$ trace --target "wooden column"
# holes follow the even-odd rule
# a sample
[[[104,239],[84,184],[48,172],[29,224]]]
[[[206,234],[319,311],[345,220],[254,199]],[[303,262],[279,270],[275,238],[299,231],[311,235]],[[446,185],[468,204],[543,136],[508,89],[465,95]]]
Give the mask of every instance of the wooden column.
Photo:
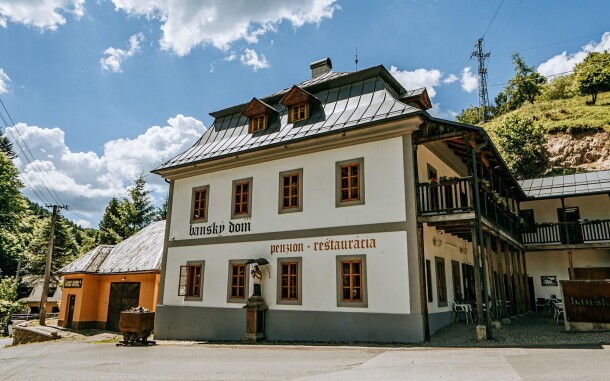
[[[522,258],[522,252],[519,250],[516,251],[517,256],[517,260],[519,271],[519,278],[521,295],[522,305],[521,303],[522,313],[523,313],[527,311],[527,303],[526,294],[524,274],[521,256]]]
[[[510,301],[511,309],[510,315],[516,315],[516,310],[517,306],[516,304],[515,295],[512,282],[512,273],[513,273],[510,259],[509,247],[508,243],[505,243],[504,248],[504,260],[506,267],[506,281],[508,289],[508,295],[509,293],[508,300]]]
[[[477,314],[477,321],[479,325],[484,324],[485,320],[483,313],[483,288],[481,276],[481,265],[479,251],[479,247],[477,237],[477,227],[472,227],[471,229],[473,248],[474,276],[475,278],[475,291]]]
[[[506,307],[506,302],[507,298],[505,285],[504,280],[504,271],[502,263],[502,244],[499,238],[496,241],[496,253],[498,272],[498,279],[499,287],[500,293],[499,291],[501,302],[501,312],[503,317],[508,317],[508,313]]]
[[[510,252],[511,261],[513,270],[512,282],[513,282],[515,292],[516,314],[522,313],[522,306],[521,291],[519,279],[519,270],[516,259],[516,254],[515,250],[511,247]]]
[[[492,306],[492,310],[497,320],[499,317],[497,310],[497,300],[496,287],[493,274],[493,254],[491,250],[491,235],[487,234],[485,239],[485,243],[486,247],[485,254],[487,258],[488,278],[490,289]]]
[[[569,265],[569,280],[573,280],[575,279],[574,272],[573,259],[572,254],[572,250],[568,250],[567,252]]]
[[[527,272],[525,251],[523,252],[522,253],[522,257],[523,267],[524,277],[526,300],[526,311],[531,312],[532,312],[531,297],[533,290],[530,290],[530,288],[528,278],[528,272]]]
[[[430,341],[430,334],[427,301],[427,288],[426,283],[425,262],[424,241],[423,236],[423,224],[419,223],[417,227],[418,255],[419,278],[420,296],[420,301],[421,307],[424,338],[425,341]]]

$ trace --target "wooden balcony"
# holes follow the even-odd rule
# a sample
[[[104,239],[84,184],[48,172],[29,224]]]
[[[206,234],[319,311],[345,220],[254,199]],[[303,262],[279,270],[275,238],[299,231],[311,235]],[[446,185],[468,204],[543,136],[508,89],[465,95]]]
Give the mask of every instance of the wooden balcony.
[[[610,246],[610,220],[586,220],[577,222],[549,223],[537,224],[523,232],[523,242],[528,248],[533,247],[544,247],[545,245],[551,247],[559,247],[565,245],[575,247],[579,247],[584,245],[592,247],[603,246]]]
[[[472,177],[464,177],[430,183],[418,183],[416,187],[418,207],[418,212],[421,220],[433,225],[440,226],[440,220],[446,225],[450,222],[465,220],[474,220],[474,214],[475,210]],[[508,202],[499,197],[497,193],[481,183],[478,196],[480,203],[482,220],[495,229],[500,229],[520,243],[523,226],[518,216],[507,206]],[[461,232],[455,235],[468,239],[469,233],[464,230],[457,229]]]

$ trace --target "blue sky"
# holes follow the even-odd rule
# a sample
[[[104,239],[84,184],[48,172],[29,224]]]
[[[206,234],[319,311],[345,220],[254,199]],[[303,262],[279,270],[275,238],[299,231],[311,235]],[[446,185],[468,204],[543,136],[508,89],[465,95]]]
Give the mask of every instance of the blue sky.
[[[336,71],[353,71],[356,45],[359,57],[358,69],[384,64],[408,88],[427,86],[435,106],[431,113],[451,119],[462,109],[477,103],[476,63],[469,59],[476,40],[489,28],[485,36],[487,50],[491,50],[488,80],[491,100],[512,75],[511,52],[521,51],[527,62],[546,75],[570,70],[590,50],[609,49],[610,41],[610,2],[601,0],[576,4],[572,1],[495,0],[481,1],[451,0],[368,1],[328,0],[273,0],[259,1],[71,0],[0,0],[0,46],[4,47],[0,60],[0,96],[17,126],[6,134],[20,145],[26,142],[37,162],[33,164],[22,154],[17,163],[28,185],[25,194],[42,203],[30,188],[46,194],[45,183],[78,214],[67,217],[97,222],[109,197],[123,195],[130,179],[189,147],[213,120],[207,113],[288,87],[309,78],[309,62],[329,56]],[[153,174],[148,176],[157,202],[163,197],[167,185]],[[489,22],[500,5],[496,18]]]

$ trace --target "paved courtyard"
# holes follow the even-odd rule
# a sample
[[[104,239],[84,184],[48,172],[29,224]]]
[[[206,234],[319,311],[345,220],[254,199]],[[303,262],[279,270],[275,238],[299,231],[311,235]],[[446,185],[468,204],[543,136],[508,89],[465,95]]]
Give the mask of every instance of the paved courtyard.
[[[112,343],[93,343],[74,340],[62,340],[51,342],[25,345],[0,349],[0,380],[7,380],[200,380],[400,380],[610,380],[610,348],[588,349],[458,348],[421,348],[349,347],[251,345],[165,344],[149,347],[117,347]]]

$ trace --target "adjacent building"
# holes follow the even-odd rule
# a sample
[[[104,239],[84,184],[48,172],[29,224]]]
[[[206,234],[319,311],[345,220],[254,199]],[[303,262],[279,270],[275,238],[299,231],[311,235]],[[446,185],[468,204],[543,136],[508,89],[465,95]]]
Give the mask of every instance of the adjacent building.
[[[165,226],[165,221],[160,221],[151,224],[117,245],[100,245],[60,270],[59,274],[64,276],[61,310],[58,325],[80,330],[96,328],[117,331],[121,311],[138,306],[142,306],[152,311],[156,309]]]
[[[538,288],[529,281],[529,231],[538,232],[535,222],[544,222],[547,199],[538,201],[528,185],[515,180],[484,129],[431,117],[426,111],[431,105],[425,89],[407,90],[382,66],[346,73],[333,71],[329,58],[311,64],[311,78],[274,94],[211,113],[215,122],[191,148],[154,170],[171,184],[157,311],[155,337],[165,339],[241,340],[246,324],[244,305],[253,288],[248,259],[266,258],[270,265],[263,266],[262,295],[266,301],[265,332],[269,340],[419,342],[451,321],[453,300],[471,300],[477,307],[481,320],[484,302],[492,303],[494,320],[529,310]],[[551,245],[556,252],[544,251],[534,268],[554,261],[557,269],[566,265],[563,246]],[[601,267],[610,265],[610,250],[601,244],[597,252]],[[586,197],[609,198],[607,189]],[[596,218],[610,218],[609,207]],[[541,237],[537,245],[553,244]],[[610,234],[599,236],[610,242]],[[537,252],[546,248],[531,246]]]

